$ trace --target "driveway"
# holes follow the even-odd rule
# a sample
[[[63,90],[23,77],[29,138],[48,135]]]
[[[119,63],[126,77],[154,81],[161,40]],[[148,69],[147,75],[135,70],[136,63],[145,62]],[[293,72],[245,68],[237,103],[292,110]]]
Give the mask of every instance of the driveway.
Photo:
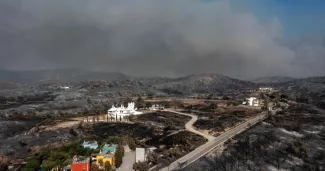
[[[133,171],[133,165],[135,162],[135,151],[131,151],[128,146],[125,146],[124,149],[125,153],[123,158],[123,162],[121,166],[116,170],[118,171]]]
[[[193,133],[197,134],[204,137],[209,141],[212,141],[216,138],[210,135],[206,134],[205,134],[197,130],[193,127],[193,124],[198,120],[198,116],[196,115],[185,113],[180,112],[172,110],[164,110],[166,111],[181,115],[183,115],[191,117],[191,120],[186,123],[185,126],[186,130]]]

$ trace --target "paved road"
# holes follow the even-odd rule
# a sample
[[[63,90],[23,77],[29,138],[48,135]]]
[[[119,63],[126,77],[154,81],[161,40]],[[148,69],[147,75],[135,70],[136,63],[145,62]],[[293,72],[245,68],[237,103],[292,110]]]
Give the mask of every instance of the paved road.
[[[176,161],[172,163],[167,167],[166,167],[160,170],[162,171],[169,171],[183,168],[206,154],[211,151],[216,147],[234,136],[239,133],[243,131],[252,125],[253,125],[264,119],[265,119],[266,115],[267,114],[263,113],[259,115],[235,127],[225,132],[219,136],[214,138],[210,141],[203,145],[197,148],[188,154],[184,156]],[[196,121],[193,117],[195,115],[193,115],[181,113],[180,112],[170,111],[176,113],[185,115],[190,116],[192,117],[191,121],[189,123],[189,129],[193,132],[190,128],[194,128],[190,126]],[[191,122],[193,119],[195,121]],[[199,132],[195,130],[194,132]],[[201,132],[200,135],[202,134]]]
[[[125,153],[123,158],[123,162],[121,166],[116,170],[118,171],[133,171],[133,167],[132,169],[134,162],[135,164],[135,151],[131,151],[127,145],[125,148],[124,146]]]
[[[205,137],[208,141],[212,141],[217,137],[210,136],[212,135],[205,134],[196,130],[193,126],[194,123],[198,120],[198,116],[191,114],[184,113],[172,110],[163,110],[166,111],[171,112],[176,114],[183,115],[191,117],[191,120],[186,123],[185,126],[186,130],[199,135]]]

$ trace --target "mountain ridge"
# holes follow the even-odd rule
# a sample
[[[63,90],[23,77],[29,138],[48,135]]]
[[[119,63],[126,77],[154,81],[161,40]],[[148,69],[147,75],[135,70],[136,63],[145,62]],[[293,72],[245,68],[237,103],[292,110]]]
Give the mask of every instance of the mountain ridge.
[[[273,83],[279,83],[288,82],[299,78],[288,77],[284,76],[272,76],[270,77],[261,77],[256,79],[250,80],[251,82],[258,83],[266,83],[264,84]]]

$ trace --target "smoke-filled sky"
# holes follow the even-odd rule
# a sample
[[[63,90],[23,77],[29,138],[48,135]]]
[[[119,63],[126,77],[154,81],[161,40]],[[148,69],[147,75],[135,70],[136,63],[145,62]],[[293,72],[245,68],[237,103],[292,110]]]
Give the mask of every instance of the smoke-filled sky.
[[[114,71],[136,76],[163,76],[172,77],[203,73],[217,73],[239,78],[247,79],[265,76],[288,76],[299,77],[325,75],[325,26],[323,18],[325,18],[325,4],[318,1],[295,0],[290,3],[283,3],[276,1],[272,3],[259,3],[255,0],[136,0],[21,0],[0,0],[0,68],[19,70],[53,69],[64,68],[80,68],[92,70]]]

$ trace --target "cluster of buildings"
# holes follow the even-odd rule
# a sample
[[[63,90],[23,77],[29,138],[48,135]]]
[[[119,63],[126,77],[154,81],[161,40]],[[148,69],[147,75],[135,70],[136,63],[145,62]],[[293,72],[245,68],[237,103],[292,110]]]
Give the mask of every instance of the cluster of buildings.
[[[158,104],[154,104],[148,109],[154,111],[165,109],[164,108],[164,106]]]
[[[260,87],[259,90],[261,92],[271,92],[275,90],[271,87]]]
[[[250,98],[246,98],[242,104],[245,105],[256,107],[260,107],[261,105],[261,101],[256,97],[248,97]],[[274,92],[274,89],[271,87],[261,87],[257,90],[260,92]]]
[[[102,170],[104,166],[100,164],[102,160],[102,164],[104,164],[108,161],[113,167],[115,163],[114,155],[116,151],[117,145],[118,144],[105,144],[101,149],[99,153],[94,155],[92,155],[92,157],[79,156],[75,155],[73,158],[72,164],[64,168],[65,171],[90,171],[91,169],[91,162],[95,160],[96,161],[96,165]],[[84,141],[82,144],[83,148],[96,149],[99,147],[97,141]]]
[[[70,165],[64,168],[65,171],[90,171],[91,169],[91,162],[95,162],[97,166],[101,169],[104,169],[104,163],[109,162],[113,167],[115,163],[114,153],[115,155],[117,148],[117,144],[106,144],[101,148],[99,153],[95,155],[93,153],[92,157],[79,156],[75,155],[73,158],[72,165]],[[157,149],[156,147],[152,147],[150,148],[136,148],[135,153],[135,162],[141,162],[146,161],[147,157],[148,154],[153,151]],[[98,149],[98,145],[97,141],[84,141],[81,145],[85,148],[94,149]],[[124,146],[128,143],[124,142]],[[100,164],[102,163],[103,165]]]

